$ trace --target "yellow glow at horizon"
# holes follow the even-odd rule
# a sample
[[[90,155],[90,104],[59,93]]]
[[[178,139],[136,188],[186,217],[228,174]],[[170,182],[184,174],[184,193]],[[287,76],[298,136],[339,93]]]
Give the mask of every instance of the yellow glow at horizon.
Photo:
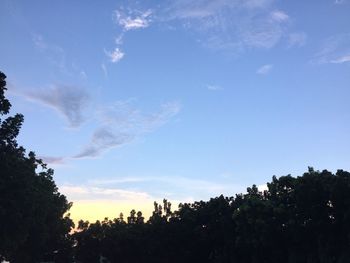
[[[78,201],[73,201],[73,205],[69,211],[71,219],[76,223],[81,219],[89,221],[91,224],[97,220],[103,220],[106,216],[110,219],[119,218],[120,213],[123,213],[125,221],[129,215],[131,210],[134,209],[136,212],[141,211],[146,221],[151,215],[154,208],[153,201],[135,202],[121,201],[99,200],[86,200],[82,201],[80,200]]]

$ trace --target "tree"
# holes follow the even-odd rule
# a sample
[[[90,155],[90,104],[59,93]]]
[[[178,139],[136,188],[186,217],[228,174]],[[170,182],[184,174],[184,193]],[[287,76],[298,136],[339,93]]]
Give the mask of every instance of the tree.
[[[80,257],[75,258],[81,262],[97,262],[90,259],[105,258],[111,263],[166,262],[172,263],[178,262],[191,263],[195,262],[212,263],[256,263],[261,262],[278,263],[282,262],[295,263],[349,263],[350,253],[350,173],[340,170],[333,174],[326,170],[319,172],[311,168],[300,177],[284,176],[278,178],[274,176],[265,191],[261,192],[256,185],[247,188],[247,192],[233,197],[219,196],[208,201],[180,204],[177,211],[171,212],[169,202],[164,198],[162,207],[155,201],[153,214],[147,222],[143,222],[141,212],[132,211],[127,223],[121,219],[109,220],[92,224],[82,224],[81,231],[76,233],[76,242]]]
[[[59,193],[53,178],[53,170],[48,168],[32,151],[26,154],[26,150],[17,143],[17,137],[24,119],[23,115],[19,114],[1,119],[10,112],[11,104],[5,97],[6,85],[6,75],[0,71],[0,186],[0,260],[6,259],[13,263],[20,262],[36,262],[44,260],[55,260],[55,262],[68,262],[72,245],[69,234],[74,222],[66,215],[72,204],[68,202],[65,196]]]

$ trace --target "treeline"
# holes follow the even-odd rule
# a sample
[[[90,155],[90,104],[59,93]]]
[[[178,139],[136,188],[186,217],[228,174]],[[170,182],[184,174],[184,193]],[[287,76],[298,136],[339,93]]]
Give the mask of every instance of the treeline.
[[[92,223],[80,221],[75,232],[71,232],[75,226],[67,213],[72,204],[58,190],[53,179],[53,170],[48,168],[33,152],[26,153],[25,149],[17,144],[16,140],[23,122],[23,115],[8,116],[11,106],[5,96],[6,86],[6,76],[0,71],[0,261],[7,260],[13,263],[30,263],[45,262],[68,263],[95,263],[99,262],[122,263],[170,263],[174,262],[259,263],[350,263],[350,173],[340,170],[334,174],[325,170],[321,172],[311,169],[300,177],[283,176],[279,178],[273,177],[272,182],[267,184],[268,190],[260,192],[255,185],[247,189],[247,193],[229,197],[219,196],[208,201],[180,204],[178,210],[172,211],[170,202],[164,200],[162,204],[155,203],[153,215],[146,221],[140,212],[132,211],[126,218],[122,215],[115,219]]]
[[[300,177],[284,176],[279,178],[273,177],[272,182],[267,184],[268,190],[261,192],[254,186],[247,189],[247,193],[229,197],[220,196],[206,201],[182,204],[176,212],[169,211],[166,199],[162,208],[155,202],[155,211],[148,221],[144,222],[141,214],[135,215],[134,209],[126,221],[122,216],[113,220],[98,221],[92,224],[80,220],[78,231],[71,236],[75,241],[74,253],[77,262],[119,262],[123,263],[144,262],[190,262],[275,263],[287,262],[292,263],[350,263],[350,173],[340,170],[335,174],[325,170],[321,172],[309,168],[309,171]]]

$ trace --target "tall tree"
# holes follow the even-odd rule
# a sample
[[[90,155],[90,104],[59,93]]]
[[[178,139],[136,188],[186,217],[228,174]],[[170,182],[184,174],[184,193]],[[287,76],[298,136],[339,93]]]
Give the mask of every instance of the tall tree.
[[[53,178],[53,170],[48,168],[41,160],[36,158],[34,151],[26,154],[26,150],[17,143],[17,137],[24,119],[22,114],[7,117],[12,104],[5,98],[6,84],[6,75],[0,71],[0,193],[0,260],[6,259],[13,263],[20,262],[36,262],[44,260],[55,260],[55,262],[69,262],[71,243],[69,239],[69,232],[74,224],[68,216],[64,216],[72,204],[68,202],[65,196],[59,193]]]

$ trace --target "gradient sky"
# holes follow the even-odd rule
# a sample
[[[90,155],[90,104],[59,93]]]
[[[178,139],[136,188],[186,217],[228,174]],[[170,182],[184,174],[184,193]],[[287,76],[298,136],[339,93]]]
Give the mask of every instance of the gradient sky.
[[[8,96],[13,104],[12,113],[21,112],[26,118],[18,141],[27,149],[33,150],[55,170],[55,180],[61,192],[74,202],[72,213],[74,218],[95,219],[106,215],[112,217],[133,207],[149,213],[153,200],[160,200],[164,197],[175,203],[202,199],[206,200],[222,193],[230,196],[243,191],[252,184],[263,185],[274,175],[300,175],[310,166],[320,170],[350,169],[350,0],[321,0],[299,1],[253,0],[94,1],[20,1],[0,0],[0,68],[8,77]]]

